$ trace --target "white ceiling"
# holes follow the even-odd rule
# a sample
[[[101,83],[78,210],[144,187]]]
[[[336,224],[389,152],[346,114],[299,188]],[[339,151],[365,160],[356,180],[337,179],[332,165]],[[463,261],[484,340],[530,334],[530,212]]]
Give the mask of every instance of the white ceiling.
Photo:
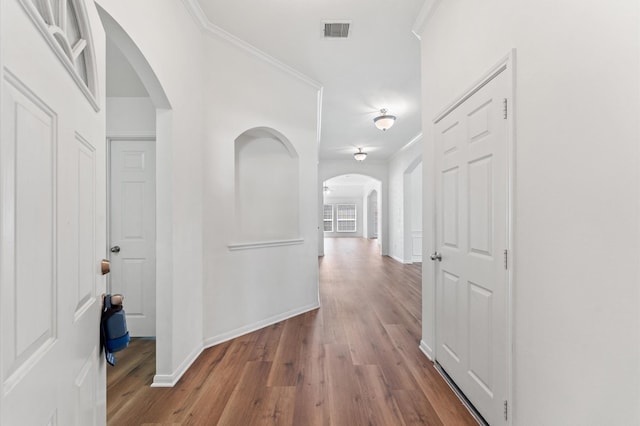
[[[368,159],[386,159],[417,136],[421,130],[420,99],[420,61],[419,42],[410,31],[424,0],[272,0],[268,1],[246,0],[198,0],[204,12],[212,23],[324,85],[320,159],[349,159],[359,146],[369,154]],[[323,22],[329,20],[351,21],[350,37],[346,40],[324,39],[322,35]],[[395,126],[385,132],[375,129],[372,121],[382,107],[398,117]]]

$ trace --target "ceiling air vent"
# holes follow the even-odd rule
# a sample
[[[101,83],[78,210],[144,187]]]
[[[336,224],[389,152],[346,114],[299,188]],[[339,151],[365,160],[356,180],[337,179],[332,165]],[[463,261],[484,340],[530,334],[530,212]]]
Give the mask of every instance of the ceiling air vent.
[[[349,34],[350,23],[346,22],[324,22],[324,38],[347,38]]]

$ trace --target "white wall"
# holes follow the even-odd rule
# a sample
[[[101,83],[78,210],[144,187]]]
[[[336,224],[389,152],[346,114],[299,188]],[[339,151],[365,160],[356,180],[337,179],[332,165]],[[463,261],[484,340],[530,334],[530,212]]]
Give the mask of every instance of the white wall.
[[[112,0],[99,0],[98,4],[114,19],[143,55],[145,61],[138,61],[126,56],[138,72],[143,62],[155,74],[156,82],[140,76],[157,109],[156,135],[157,189],[157,265],[157,354],[156,383],[172,384],[202,348],[202,295],[203,245],[202,200],[203,187],[202,162],[202,148],[205,137],[203,121],[204,99],[201,95],[204,82],[203,40],[202,33],[180,2],[155,2],[150,0],[128,3]],[[162,92],[166,99],[162,99],[158,92]]]
[[[376,241],[379,247],[380,245],[380,238],[378,238],[380,231],[380,218],[375,222],[374,212],[369,210],[369,197],[375,197],[377,209],[380,210],[381,200],[381,183],[373,180],[371,183],[364,186],[363,195],[363,226],[363,235],[368,238],[376,237]],[[371,193],[375,190],[375,194]],[[378,218],[380,213],[378,211]]]
[[[132,4],[111,0],[99,0],[99,4],[113,17],[144,55],[145,63],[158,79],[154,82],[141,78],[157,109],[158,205],[158,331],[156,385],[170,385],[177,380],[204,347],[318,306],[317,237],[317,103],[319,87],[289,74],[229,42],[204,33],[182,2],[157,2],[145,0]],[[249,250],[231,250],[229,246],[240,242],[234,228],[234,140],[245,131],[257,127],[273,128],[290,141],[299,158],[299,241],[292,245],[254,248]],[[154,95],[158,90],[166,95],[166,103],[158,102]]]
[[[422,32],[423,127],[425,138],[425,223],[433,223],[433,172],[433,118],[510,51],[516,47],[516,104],[515,215],[514,316],[513,425],[640,425],[639,280],[639,130],[639,14],[637,1],[613,2],[470,0],[442,0]],[[433,345],[433,306],[429,300],[433,287],[433,266],[425,261],[423,279],[423,340]],[[435,247],[425,244],[423,255]]]
[[[388,194],[388,162],[367,160],[363,162],[356,162],[353,160],[323,160],[319,163],[318,170],[318,183],[317,190],[322,192],[322,182],[334,177],[349,174],[358,174],[372,177],[380,182],[378,207],[379,211],[380,230],[378,237],[382,255],[388,255],[388,216],[387,212]],[[322,206],[319,206],[316,214],[317,220],[317,225],[322,231]],[[318,255],[324,255],[324,246],[321,239],[318,245]]]
[[[121,136],[126,137],[155,135],[156,127],[156,110],[150,98],[146,97],[110,97],[106,99],[106,112],[107,136]]]
[[[334,213],[334,232],[324,232],[324,237],[331,238],[354,237],[362,237],[366,234],[363,233],[365,216],[363,214],[365,210],[363,203],[363,196],[355,197],[340,197],[324,196],[324,204],[332,204]],[[356,204],[356,232],[337,232],[337,220],[336,222],[337,213],[336,209],[338,204]]]
[[[220,38],[208,36],[202,56],[206,58],[207,81],[202,92],[207,99],[206,116],[207,142],[202,153],[205,164],[204,205],[204,305],[204,345],[211,345],[302,312],[318,307],[317,223],[317,104],[318,88],[294,77]],[[278,132],[291,143],[298,157],[297,176],[299,219],[291,233],[282,233],[302,239],[299,244],[271,247],[256,247],[245,250],[230,250],[230,245],[253,242],[246,240],[246,235],[235,230],[234,141],[246,130],[264,126]],[[265,179],[263,173],[256,169],[253,180]]]
[[[389,163],[389,252],[390,256],[399,261],[405,263],[412,263],[412,258],[410,245],[410,239],[406,237],[405,222],[410,221],[412,212],[411,170],[416,166],[422,156],[423,146],[423,139],[419,138],[409,146],[402,150],[392,157]]]

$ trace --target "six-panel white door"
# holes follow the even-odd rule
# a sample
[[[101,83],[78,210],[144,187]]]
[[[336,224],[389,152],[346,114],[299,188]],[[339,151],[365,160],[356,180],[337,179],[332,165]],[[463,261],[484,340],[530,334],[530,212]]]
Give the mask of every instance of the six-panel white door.
[[[155,214],[155,140],[110,140],[110,231],[112,271],[110,275],[112,293],[124,294],[127,323],[131,336],[155,336],[156,312],[155,245],[156,235]]]
[[[504,403],[507,398],[507,301],[507,271],[504,264],[504,251],[507,247],[508,175],[507,148],[508,126],[503,111],[503,102],[508,96],[506,72],[502,72],[436,123],[436,247],[442,258],[436,265],[436,285],[437,361],[486,420],[493,425],[504,424]]]
[[[105,364],[99,348],[99,324],[104,280],[100,273],[100,260],[106,256],[105,191],[105,119],[103,101],[104,34],[93,2],[82,0],[3,0],[0,27],[1,53],[0,224],[0,425],[97,425],[106,422]]]

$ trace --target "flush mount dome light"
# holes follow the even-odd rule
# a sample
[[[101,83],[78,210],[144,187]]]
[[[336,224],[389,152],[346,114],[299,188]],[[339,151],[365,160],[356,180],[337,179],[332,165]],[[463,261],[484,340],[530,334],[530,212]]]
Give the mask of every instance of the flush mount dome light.
[[[381,109],[380,112],[382,114],[373,119],[375,126],[379,129],[385,131],[393,126],[397,117],[392,115],[387,115],[387,109]]]
[[[367,153],[363,152],[362,153],[362,148],[358,148],[358,152],[356,153],[354,153],[354,159],[357,161],[361,162],[365,160],[367,156]]]

